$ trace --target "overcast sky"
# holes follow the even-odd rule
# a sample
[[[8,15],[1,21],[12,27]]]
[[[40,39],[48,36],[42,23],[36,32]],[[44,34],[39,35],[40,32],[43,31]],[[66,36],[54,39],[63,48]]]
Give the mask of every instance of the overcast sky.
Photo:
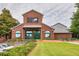
[[[49,3],[50,4],[46,3],[39,3],[41,4],[35,3],[25,3],[27,4],[24,3],[20,4],[22,3],[11,4],[13,3],[10,3],[6,4],[0,4],[0,12],[1,14],[1,10],[4,8],[6,8],[10,10],[13,17],[17,19],[20,23],[23,23],[23,18],[22,14],[23,14],[28,11],[32,9],[33,9],[43,14],[44,15],[43,20],[44,18],[43,23],[44,23],[50,26],[56,24],[57,23],[61,23],[67,26],[68,27],[69,27],[71,23],[71,19],[70,18],[72,17],[74,10],[74,4],[68,3],[62,3],[64,4],[60,3],[51,3],[53,4]]]

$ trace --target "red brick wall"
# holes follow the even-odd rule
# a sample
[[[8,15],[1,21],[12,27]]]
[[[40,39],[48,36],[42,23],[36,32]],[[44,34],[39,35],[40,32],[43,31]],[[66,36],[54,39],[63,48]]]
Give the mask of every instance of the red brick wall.
[[[16,37],[16,31],[20,31],[21,33],[21,34],[20,38],[24,38],[24,32],[23,28],[24,24],[22,24],[12,29],[11,34],[12,34],[11,37],[13,39],[17,38]]]
[[[23,28],[24,24],[18,26],[14,28],[13,28],[11,33],[12,35],[11,34],[12,37],[10,38],[15,39],[16,37],[16,31],[20,31],[21,33],[21,37],[19,38],[23,38],[21,39],[25,38],[25,34]],[[41,30],[41,39],[45,39],[45,31],[50,31],[51,35],[50,38],[54,38],[53,35],[53,29],[48,26],[44,24],[40,24],[42,25]],[[25,25],[27,25],[26,23]]]
[[[15,39],[16,38],[15,35],[16,35],[16,31],[20,31],[21,33],[21,37],[19,38],[25,38],[25,34],[23,28],[24,25],[41,25],[42,21],[42,17],[44,16],[36,12],[32,11],[28,12],[23,15],[24,20],[23,18],[24,22],[23,25],[18,26],[13,29],[12,30],[12,37],[10,38]],[[27,18],[30,17],[37,17],[39,21],[38,22],[40,23],[27,23],[28,18],[27,20]]]
[[[28,17],[37,17],[39,19],[39,23],[43,22],[42,21],[43,16],[33,11],[29,11],[31,12],[25,14],[24,16],[23,14],[24,19],[23,19],[25,24],[26,22],[27,24]]]
[[[71,38],[72,36],[72,34],[70,33],[54,33],[54,38]]]
[[[34,11],[29,11],[31,12],[28,12],[23,15],[24,19],[24,24],[27,25],[41,25],[42,26],[41,29],[41,39],[45,39],[45,35],[44,31],[50,31],[51,33],[50,39],[51,38],[53,38],[53,29],[48,26],[44,24],[42,24],[42,22],[43,18],[42,20],[43,17],[44,16]],[[39,23],[27,23],[28,17],[34,17],[38,18],[39,22],[38,20]]]
[[[51,35],[50,38],[52,38],[53,40],[54,36],[53,37],[54,33],[53,35],[53,29],[50,27],[44,24],[42,24],[42,33],[41,38],[44,39],[45,39],[45,31],[50,31]]]

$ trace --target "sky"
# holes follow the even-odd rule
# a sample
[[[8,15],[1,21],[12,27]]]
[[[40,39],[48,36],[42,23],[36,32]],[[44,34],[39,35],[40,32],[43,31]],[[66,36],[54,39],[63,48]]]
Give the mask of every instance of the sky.
[[[28,11],[33,9],[43,14],[44,15],[43,18],[43,23],[47,24],[47,25],[51,26],[57,23],[61,23],[68,27],[70,27],[71,23],[71,18],[75,9],[74,6],[76,5],[73,3],[0,3],[0,14],[3,8],[5,8],[9,9],[13,17],[19,21],[21,23],[23,23],[23,16],[22,16],[25,12],[29,12]]]

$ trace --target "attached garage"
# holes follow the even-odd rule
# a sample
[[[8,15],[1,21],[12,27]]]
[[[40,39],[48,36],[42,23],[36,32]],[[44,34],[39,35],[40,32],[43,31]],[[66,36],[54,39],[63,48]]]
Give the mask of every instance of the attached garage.
[[[63,38],[71,38],[71,33],[54,33],[54,38],[56,39],[60,38],[58,39]]]
[[[69,31],[67,27],[67,26],[64,25],[60,23],[58,23],[50,27],[54,28],[54,37],[55,39],[64,38],[71,38],[72,37],[72,33],[70,32]]]

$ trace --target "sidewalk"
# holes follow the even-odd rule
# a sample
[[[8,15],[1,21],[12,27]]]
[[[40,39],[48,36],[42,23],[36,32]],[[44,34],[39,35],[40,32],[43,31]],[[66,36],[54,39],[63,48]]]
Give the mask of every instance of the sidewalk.
[[[79,42],[69,42],[67,43],[75,44],[79,45]]]

